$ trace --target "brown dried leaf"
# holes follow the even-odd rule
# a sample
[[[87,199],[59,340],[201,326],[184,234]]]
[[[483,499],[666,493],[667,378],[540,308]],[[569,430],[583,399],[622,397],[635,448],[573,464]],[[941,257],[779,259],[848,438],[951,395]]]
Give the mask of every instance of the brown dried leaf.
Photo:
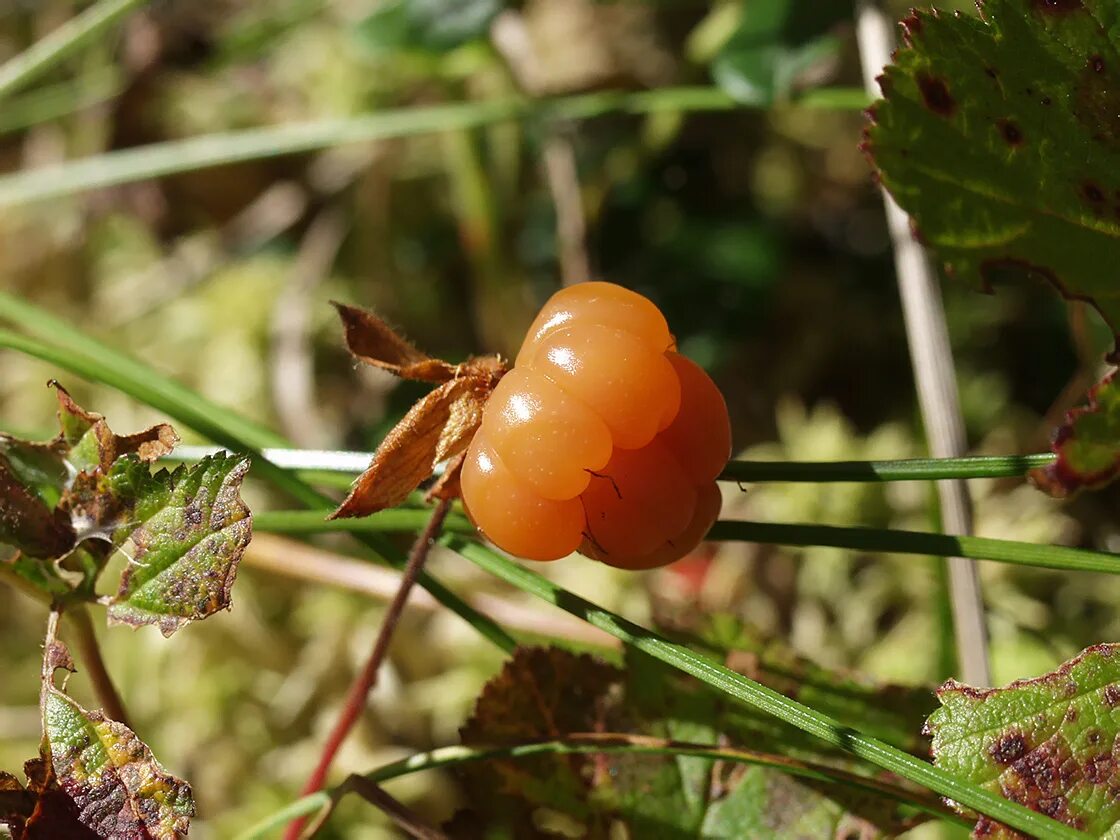
[[[52,382],[59,401],[59,420],[62,431],[56,445],[69,450],[67,458],[78,470],[99,469],[106,473],[120,457],[135,453],[143,461],[152,462],[172,451],[180,439],[169,424],[160,424],[134,434],[122,436],[113,433],[102,415],[87,411],[76,404],[67,391],[58,382]]]
[[[48,764],[41,759],[33,759],[25,763],[25,773],[29,781],[26,788],[10,773],[0,772],[0,826],[6,827],[14,840],[100,840],[99,836],[79,821],[77,808],[72,799],[59,789]]]
[[[401,421],[386,437],[373,457],[370,467],[357,480],[350,494],[330,519],[365,516],[399,504],[431,474],[437,464],[463,451],[481,422],[483,407],[492,385],[490,379],[479,376],[467,376],[444,383],[415,404]]]
[[[0,542],[11,545],[33,557],[42,558],[54,558],[62,556],[73,548],[76,538],[74,530],[66,513],[58,509],[53,510],[31,489],[19,478],[8,459],[0,453]]]
[[[344,325],[347,345],[352,355],[365,362],[407,379],[439,383],[447,382],[457,374],[455,366],[424,354],[402,338],[378,316],[370,312],[335,302],[336,307]]]

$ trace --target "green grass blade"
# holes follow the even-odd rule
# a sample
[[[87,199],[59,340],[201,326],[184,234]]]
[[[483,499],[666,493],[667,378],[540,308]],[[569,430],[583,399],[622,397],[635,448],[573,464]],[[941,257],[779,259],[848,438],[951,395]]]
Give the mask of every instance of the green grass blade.
[[[1087,838],[1085,834],[950,774],[929,763],[841,724],[837,721],[725,667],[594,604],[479,544],[451,537],[447,542],[481,568],[508,583],[596,626],[631,646],[701,681],[713,689],[786,722],[858,757],[1032,836],[1051,838]]]
[[[1056,456],[1052,453],[1018,455],[862,461],[807,462],[730,461],[718,478],[725,481],[756,482],[811,482],[815,483],[844,482],[854,483],[954,479],[1015,477],[1026,474],[1029,470],[1051,464]],[[365,469],[372,457],[372,453],[311,450],[274,449],[268,447],[265,455],[281,466],[291,469],[309,469],[354,476]],[[198,459],[202,454],[184,450],[185,454],[173,456],[180,460]]]
[[[1011,477],[1025,475],[1029,470],[1051,464],[1055,457],[1052,453],[1003,456],[981,456],[873,461],[811,462],[784,462],[730,461],[720,477],[724,480],[747,482],[867,482]]]
[[[713,88],[668,88],[640,93],[600,93],[537,101],[513,98],[387,110],[359,117],[265,127],[236,132],[219,133],[118,151],[0,177],[0,206],[12,206],[199,169],[319,150],[340,145],[473,128],[518,119],[585,119],[612,112],[643,113],[668,110],[731,110],[743,107]],[[808,107],[851,108],[867,105],[865,94],[848,89],[817,90],[802,100]]]
[[[799,524],[765,523],[721,520],[715,524],[707,536],[708,541],[741,541],[794,546],[826,546],[874,552],[942,556],[955,556],[1056,570],[1095,572],[1120,574],[1120,555],[1106,552],[1005,540],[886,529]],[[368,518],[339,520],[325,523],[299,512],[271,512],[258,515],[255,521],[258,530],[295,535],[305,535],[334,531],[369,533],[398,530],[412,530],[424,522],[425,511],[397,508]],[[463,519],[452,519],[451,530],[458,533],[470,533],[469,522]]]
[[[144,402],[170,414],[165,406],[175,406],[184,424],[194,428],[216,443],[226,446],[237,440],[240,444],[233,448],[257,451],[269,447],[285,447],[288,443],[281,435],[207,399],[190,389],[161,374],[151,367],[81,332],[68,322],[55,316],[11,293],[0,291],[0,322],[6,322],[24,332],[50,342],[51,347],[75,353],[104,368],[103,375],[111,375],[121,381],[127,380],[141,384],[145,392]]]
[[[81,334],[59,321],[66,340],[73,346],[79,345],[91,352],[90,356],[73,349],[64,350],[43,342],[0,329],[0,348],[8,348],[42,359],[84,378],[109,385],[148,405],[234,451],[252,453],[256,449],[249,441],[241,439],[225,420],[231,413],[223,409],[212,414],[208,413],[208,403],[185,387],[171,382],[146,366]],[[516,648],[516,640],[493,620],[479,612],[425,571],[417,581],[439,602],[471,624],[479,633],[505,651]],[[263,477],[321,515],[337,506],[331,498],[320,493],[291,472],[279,468],[258,457],[254,462]],[[403,568],[406,557],[380,533],[365,533],[360,536],[361,541],[389,564]],[[53,319],[27,303],[21,309],[34,312],[40,327]],[[253,425],[242,419],[236,426],[252,429]],[[10,316],[9,312],[1,310],[0,318]],[[283,447],[283,438],[276,442]]]
[[[0,134],[13,132],[48,121],[56,120],[106,101],[116,96],[123,88],[122,79],[114,72],[96,74],[71,82],[55,85],[6,101],[0,111]]]
[[[676,742],[660,746],[639,743],[611,744],[582,742],[575,739],[560,739],[485,749],[457,746],[439,748],[388,764],[363,775],[378,784],[417,772],[467,763],[500,759],[521,759],[540,755],[597,754],[622,753],[698,757],[769,768],[817,781],[846,784],[875,794],[891,796],[935,817],[967,826],[973,823],[935,802],[923,801],[904,790],[868,778],[856,776],[830,767],[747,751]],[[330,802],[333,793],[322,791],[302,798],[277,811],[236,836],[235,840],[257,840],[270,836],[292,819],[314,813]]]
[[[0,100],[54,67],[92,42],[131,13],[145,4],[148,0],[102,0],[60,26],[38,42],[0,66]]]
[[[1120,554],[1059,546],[1043,545],[1009,540],[884,529],[819,525],[764,523],[737,521],[719,521],[713,527],[706,538],[715,541],[740,541],[793,546],[827,546],[874,552],[955,556],[1056,570],[1096,572],[1120,575]]]
[[[421,530],[427,523],[432,513],[428,509],[392,508],[361,519],[345,519],[325,521],[320,511],[268,511],[254,514],[254,526],[257,531],[281,535],[304,535],[336,532],[348,533],[415,532]],[[468,535],[476,534],[475,528],[464,515],[452,512],[444,522],[443,532]],[[357,531],[352,523],[363,522],[361,529]]]

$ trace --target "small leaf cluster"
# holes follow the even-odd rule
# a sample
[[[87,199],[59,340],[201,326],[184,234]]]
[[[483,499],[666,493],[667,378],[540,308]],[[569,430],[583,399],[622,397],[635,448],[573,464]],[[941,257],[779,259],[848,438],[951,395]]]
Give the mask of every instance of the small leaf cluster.
[[[10,773],[0,773],[0,822],[16,840],[41,837],[137,837],[170,840],[186,836],[194,805],[189,785],[165,772],[127,723],[81,707],[55,681],[56,671],[76,671],[67,647],[57,638],[59,619],[69,610],[85,610],[84,602],[105,604],[110,622],[138,626],[154,623],[166,637],[183,625],[228,608],[238,564],[251,536],[251,515],[239,492],[250,462],[236,455],[214,455],[191,467],[153,472],[152,461],[170,453],[179,437],[166,423],[126,437],[113,433],[103,417],[82,408],[55,382],[59,405],[60,434],[44,444],[0,435],[0,578],[51,605],[44,655],[40,700],[43,734],[40,756],[25,765],[26,786]],[[114,595],[99,596],[95,584],[116,552],[128,558]]]

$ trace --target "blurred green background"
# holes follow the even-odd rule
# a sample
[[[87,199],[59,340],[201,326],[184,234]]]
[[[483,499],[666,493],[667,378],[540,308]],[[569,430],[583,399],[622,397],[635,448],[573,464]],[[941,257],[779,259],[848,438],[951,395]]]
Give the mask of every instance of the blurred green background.
[[[918,456],[924,452],[881,202],[858,144],[864,119],[860,109],[799,106],[797,92],[815,85],[859,87],[858,61],[847,3],[536,0],[506,6],[498,0],[157,0],[122,27],[0,106],[0,172],[14,172],[66,159],[206,133],[520,94],[538,97],[718,84],[744,107],[711,113],[608,114],[584,121],[508,123],[197,171],[0,212],[0,288],[13,291],[308,447],[372,448],[423,390],[350,363],[328,300],[374,308],[430,353],[454,360],[485,351],[512,356],[537,308],[562,282],[585,274],[634,287],[663,307],[683,351],[707,367],[725,391],[742,457],[819,460]],[[253,549],[235,589],[235,609],[164,641],[153,628],[104,632],[107,654],[140,733],[170,770],[192,781],[200,804],[193,837],[225,837],[289,801],[301,785],[377,627],[383,603],[363,595],[283,578],[255,567],[253,551],[285,551],[275,541]],[[628,575],[575,558],[547,568],[568,587],[639,620],[730,611],[827,666],[855,668],[893,680],[931,683],[948,675],[938,644],[937,565],[923,558],[867,556],[837,550],[728,545],[656,574]],[[1045,450],[1051,428],[1092,382],[1108,336],[1092,313],[1067,306],[1044,286],[1007,286],[991,297],[948,283],[946,303],[971,446],[980,454]],[[336,776],[449,742],[500,657],[455,617],[421,608],[405,620],[370,708],[336,765]],[[985,565],[996,682],[1043,672],[1090,643],[1117,638],[1117,579]],[[901,485],[727,487],[726,516],[929,529],[937,524],[930,487]],[[1115,548],[1115,492],[1060,505],[1018,480],[973,482],[980,535]],[[42,609],[0,590],[0,768],[14,770],[38,748],[37,681]],[[0,428],[47,438],[53,423],[52,367],[0,350]],[[0,0],[0,61],[19,52],[89,4],[60,0]],[[460,800],[451,778],[430,774],[394,782],[391,791],[434,821],[449,817]],[[115,392],[60,376],[76,397],[125,432],[161,419]],[[543,633],[554,620],[448,555],[432,562],[460,591],[502,596]],[[322,835],[357,839],[395,836],[372,807],[350,802]],[[346,540],[323,540],[321,549],[347,554]],[[254,485],[248,499],[263,508],[271,499]],[[79,697],[92,704],[80,675],[72,683]]]

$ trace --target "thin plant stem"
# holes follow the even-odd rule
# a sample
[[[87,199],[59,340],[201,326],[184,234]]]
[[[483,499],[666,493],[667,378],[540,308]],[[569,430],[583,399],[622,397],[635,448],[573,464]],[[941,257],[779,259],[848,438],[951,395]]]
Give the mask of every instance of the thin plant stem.
[[[1071,547],[1044,545],[1000,539],[898,530],[806,524],[764,523],[744,521],[719,521],[713,527],[706,538],[717,541],[741,541],[790,546],[826,546],[871,552],[960,556],[975,560],[986,560],[1053,570],[1120,574],[1120,555]]]
[[[380,667],[385,657],[412,588],[415,583],[431,549],[440,533],[442,525],[451,507],[450,499],[440,499],[435,505],[427,525],[414,542],[404,569],[399,587],[385,614],[371,654],[350,688],[341,714],[325,743],[318,762],[301,793],[305,795],[321,789],[336,755],[366,706],[369,694],[376,685]],[[285,833],[285,840],[298,840],[305,821],[297,820],[290,825]]]
[[[923,249],[912,234],[907,216],[884,189],[885,210],[894,253],[898,285],[911,360],[925,432],[931,454],[937,457],[960,456],[966,448],[966,438],[946,320],[938,280]],[[949,556],[946,561],[958,664],[964,680],[975,685],[989,686],[991,679],[987,632],[979,574],[975,563],[963,557]],[[856,5],[856,32],[866,91],[871,97],[878,94],[877,76],[889,62],[894,43],[888,18],[876,0],[859,0]],[[962,480],[949,480],[938,483],[943,529],[952,534],[968,535],[973,529],[971,500],[968,485]]]
[[[265,573],[328,586],[340,587],[388,603],[400,586],[401,572],[261,531],[258,527],[243,559],[243,566]],[[562,639],[581,646],[609,650],[618,649],[617,640],[591,626],[563,614],[554,615],[496,593],[479,592],[467,599],[474,608],[498,621],[521,640]],[[426,592],[416,592],[409,600],[407,609],[431,612],[440,609],[440,604]],[[407,530],[415,532],[424,526],[423,522]],[[444,532],[449,530],[445,521]]]
[[[94,692],[106,716],[131,728],[130,720],[120,695],[113,682],[103,659],[88,610],[84,604],[76,603],[67,606],[64,614],[75,634],[75,640],[80,658],[85,667]]]
[[[794,462],[730,461],[720,476],[721,480],[746,482],[834,482],[841,483],[1015,477],[1024,475],[1031,470],[1049,465],[1056,459],[1052,453],[999,456],[974,456],[870,461]]]
[[[731,460],[718,477],[724,481],[750,483],[773,482],[821,483],[865,483],[926,480],[1020,477],[1037,468],[1048,466],[1057,457],[1052,453],[859,461],[769,461]],[[280,467],[306,472],[354,476],[366,470],[373,454],[362,451],[319,450],[264,447],[260,452],[261,457]],[[213,447],[181,446],[163,459],[170,462],[191,462],[216,453]]]
[[[24,86],[94,41],[106,31],[145,4],[148,0],[102,0],[60,26],[38,42],[0,66],[0,100]]]
[[[351,119],[336,119],[256,128],[238,132],[217,133],[122,150],[0,177],[0,206],[14,206],[184,172],[249,161],[314,151],[336,146],[467,129],[517,120],[537,119],[546,121],[588,119],[611,113],[637,114],[664,111],[737,111],[745,107],[715,88],[667,88],[637,93],[604,92],[534,101],[519,97],[390,110]],[[795,107],[839,109],[865,108],[868,100],[864,92],[849,88],[807,90],[790,105]]]
[[[741,748],[707,745],[632,734],[609,733],[572,733],[563,738],[487,748],[460,746],[442,747],[387,764],[366,774],[363,778],[380,783],[414,773],[475,762],[499,760],[520,760],[542,755],[603,754],[627,753],[640,755],[689,756],[769,768],[800,778],[845,786],[897,800],[937,818],[964,826],[971,826],[973,822],[956,813],[934,796],[887,779],[859,775],[828,765]],[[292,819],[314,813],[338,801],[342,787],[329,791],[321,791],[301,798],[272,814],[236,836],[235,840],[261,840]]]
[[[386,791],[376,782],[364,776],[355,774],[349,777],[337,790],[332,797],[332,801],[336,801],[347,793],[352,792],[357,794],[390,817],[393,821],[404,833],[418,840],[448,840],[448,836],[442,832],[431,827],[417,814]],[[324,825],[331,812],[329,809],[323,816],[319,825]]]
[[[1120,555],[1101,551],[999,539],[900,530],[793,523],[769,523],[721,520],[714,525],[705,538],[710,541],[740,541],[793,546],[829,546],[869,552],[957,556],[1053,570],[1120,574]],[[307,535],[331,531],[378,532],[385,530],[414,530],[422,525],[423,512],[397,509],[380,513],[368,518],[320,522],[299,512],[271,512],[255,515],[254,526],[257,531]],[[388,528],[378,519],[391,513],[392,528]]]

